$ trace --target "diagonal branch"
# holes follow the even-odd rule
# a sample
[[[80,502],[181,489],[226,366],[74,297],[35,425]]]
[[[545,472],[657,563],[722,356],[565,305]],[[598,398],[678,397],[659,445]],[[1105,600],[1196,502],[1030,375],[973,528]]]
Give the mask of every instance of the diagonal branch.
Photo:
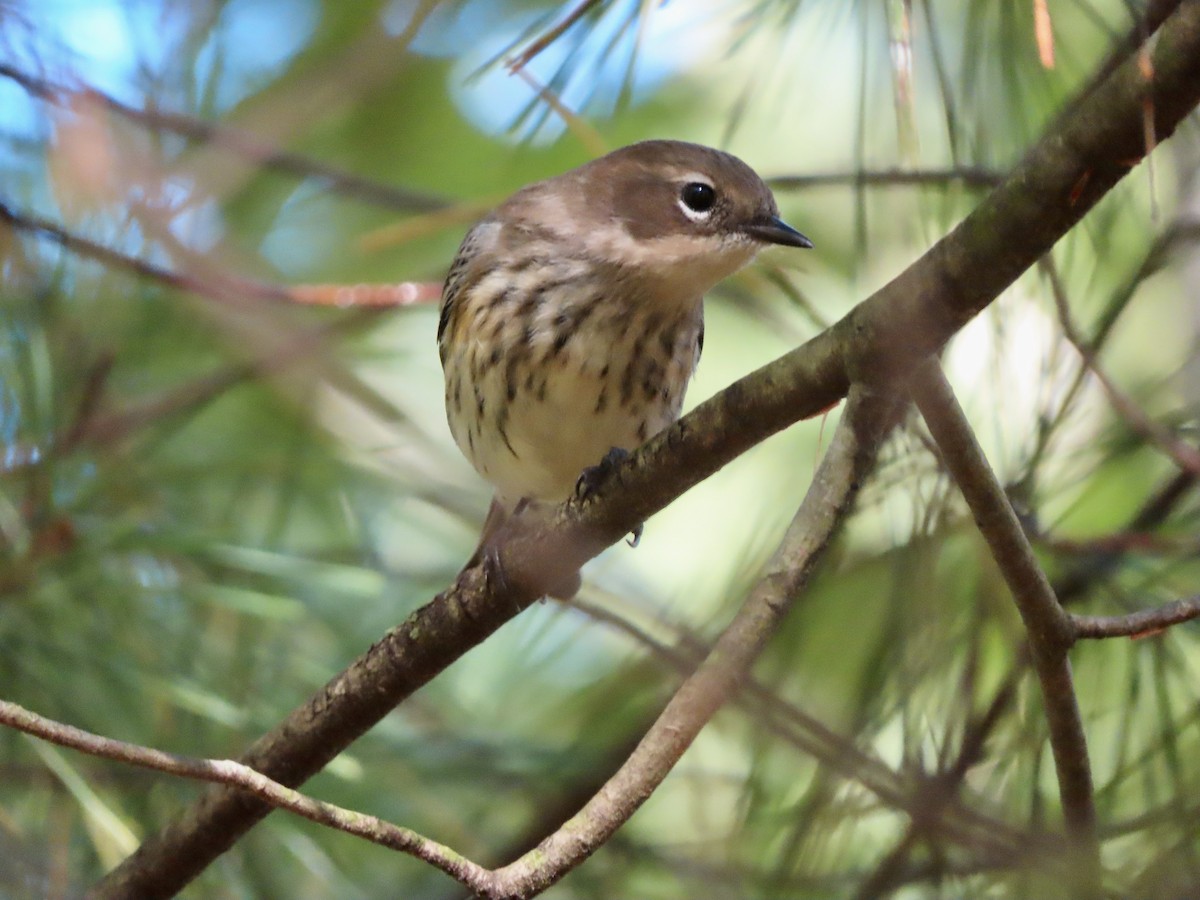
[[[82,95],[111,112],[152,131],[173,133],[192,141],[212,145],[248,160],[262,167],[303,179],[314,180],[330,191],[376,205],[404,211],[429,211],[444,208],[449,203],[440,197],[382,183],[335,168],[299,154],[283,150],[248,132],[222,124],[208,122],[192,116],[156,109],[142,109],[130,106],[92,87],[78,89],[37,77],[8,63],[0,62],[0,76],[10,79],[32,96],[56,105],[66,105],[73,96]]]
[[[53,743],[95,756],[177,776],[230,786],[259,798],[273,807],[287,810],[314,822],[417,857],[469,884],[486,875],[487,870],[464,859],[452,850],[415,832],[377,818],[314,799],[275,782],[249,767],[233,760],[190,757],[108,738],[46,718],[8,701],[0,700],[0,724]]]
[[[1152,105],[1158,142],[1166,140],[1200,99],[1200,2],[1186,2],[1154,35],[1152,80],[1129,58],[1086,94],[1041,139],[996,190],[956,228],[901,275],[812,341],[732,385],[645,445],[588,503],[569,502],[546,522],[520,522],[499,557],[508,578],[489,581],[479,568],[465,571],[454,586],[417,611],[248,750],[242,761],[286,785],[300,785],[399,703],[499,627],[535,596],[536,584],[548,575],[563,578],[679,495],[770,435],[839,401],[853,380],[885,380],[909,373],[1034,263],[1129,171],[1128,161],[1143,155],[1143,102]],[[270,810],[268,806],[231,791],[214,791],[152,838],[94,888],[94,897],[161,897],[176,893]],[[553,560],[561,571],[545,572],[545,560]]]
[[[1092,779],[1086,740],[1067,654],[1075,638],[1071,620],[1061,606],[1022,529],[1017,516],[989,465],[940,367],[932,361],[920,369],[913,381],[914,398],[940,450],[942,461],[956,481],[1016,603],[1027,632],[1032,662],[1040,683],[1065,820],[1081,852],[1080,887],[1084,896],[1092,896],[1098,883],[1099,861]]]
[[[926,793],[912,788],[907,775],[887,765],[794,704],[779,697],[765,682],[748,676],[734,702],[745,714],[753,716],[758,726],[800,752],[811,756],[837,775],[860,786],[877,796],[883,804],[922,820],[925,833],[935,832],[962,846],[976,848],[995,857],[1033,856],[1034,849],[1052,856],[1057,848],[1053,834],[1021,831],[977,808],[978,797],[959,798],[955,785],[948,783],[945,802],[941,809],[929,810]],[[711,649],[687,630],[672,627],[674,643],[660,641],[610,609],[575,598],[571,602],[571,606],[627,635],[649,650],[655,659],[686,678]],[[955,765],[936,778],[945,783],[952,777],[963,777],[979,756],[988,732],[1005,707],[1014,689],[1010,686],[999,695],[964,737],[963,746]]]
[[[295,299],[288,288],[226,274],[204,278],[191,273],[178,271],[126,254],[68,230],[60,224],[29,213],[16,211],[0,197],[0,224],[47,240],[78,256],[96,261],[110,268],[127,271],[134,275],[156,281],[175,289],[208,297],[223,298],[232,293],[238,296],[268,301],[291,301]]]
[[[1050,283],[1060,324],[1067,340],[1078,352],[1083,362],[1083,368],[1097,379],[1107,395],[1113,408],[1134,432],[1165,453],[1178,467],[1193,474],[1200,474],[1200,450],[1178,437],[1169,429],[1159,424],[1144,412],[1133,399],[1122,391],[1099,364],[1096,345],[1087,343],[1074,321],[1063,284],[1052,261],[1045,261],[1043,265]],[[1156,241],[1156,247],[1162,244]]]

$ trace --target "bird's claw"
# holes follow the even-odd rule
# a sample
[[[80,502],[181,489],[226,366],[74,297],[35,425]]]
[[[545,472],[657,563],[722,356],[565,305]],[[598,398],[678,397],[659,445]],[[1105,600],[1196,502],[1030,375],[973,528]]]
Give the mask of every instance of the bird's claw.
[[[580,500],[586,500],[593,496],[613,474],[617,468],[631,456],[631,452],[623,448],[613,447],[605,455],[597,465],[586,468],[579,477],[575,489],[575,495]]]
[[[491,542],[480,548],[480,563],[485,581],[497,594],[507,594],[511,588],[510,583],[505,572],[500,559],[499,548]]]
[[[598,491],[612,476],[616,469],[631,457],[630,451],[614,446],[605,455],[598,464],[585,469],[576,483],[575,494],[580,501],[586,501]],[[632,531],[627,542],[631,548],[639,545],[645,524],[639,523]]]
[[[627,543],[631,548],[635,548],[639,545],[644,529],[644,523],[638,523],[632,531],[627,539]]]

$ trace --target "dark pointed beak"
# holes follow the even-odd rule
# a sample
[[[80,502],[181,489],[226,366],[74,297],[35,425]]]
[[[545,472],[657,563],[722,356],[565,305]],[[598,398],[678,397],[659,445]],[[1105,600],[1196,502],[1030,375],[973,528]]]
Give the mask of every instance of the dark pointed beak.
[[[747,224],[743,229],[745,233],[762,242],[801,248],[813,248],[811,240],[776,216],[769,216]]]

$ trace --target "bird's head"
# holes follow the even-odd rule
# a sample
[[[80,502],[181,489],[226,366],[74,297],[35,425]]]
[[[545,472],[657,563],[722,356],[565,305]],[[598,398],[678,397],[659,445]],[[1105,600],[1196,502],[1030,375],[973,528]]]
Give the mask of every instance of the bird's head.
[[[509,201],[526,219],[537,222],[580,255],[618,267],[626,276],[684,300],[696,300],[712,286],[750,261],[759,250],[773,244],[804,248],[812,247],[810,240],[780,219],[775,199],[764,181],[745,163],[728,153],[684,141],[650,140],[621,148],[567,173],[530,186]]]

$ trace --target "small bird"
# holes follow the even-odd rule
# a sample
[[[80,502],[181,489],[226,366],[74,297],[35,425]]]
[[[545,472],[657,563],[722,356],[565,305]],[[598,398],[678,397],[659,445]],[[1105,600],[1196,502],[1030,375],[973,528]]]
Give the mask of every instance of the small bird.
[[[463,454],[496,491],[479,546],[468,567],[478,561],[493,535],[518,506],[531,502],[558,503],[570,497],[583,473],[617,452],[633,450],[677,419],[703,344],[703,294],[771,244],[810,248],[810,240],[781,220],[771,190],[747,164],[727,153],[689,142],[651,140],[621,148],[566,173],[523,187],[468,231],[447,275],[441,301],[438,338],[449,427]]]

